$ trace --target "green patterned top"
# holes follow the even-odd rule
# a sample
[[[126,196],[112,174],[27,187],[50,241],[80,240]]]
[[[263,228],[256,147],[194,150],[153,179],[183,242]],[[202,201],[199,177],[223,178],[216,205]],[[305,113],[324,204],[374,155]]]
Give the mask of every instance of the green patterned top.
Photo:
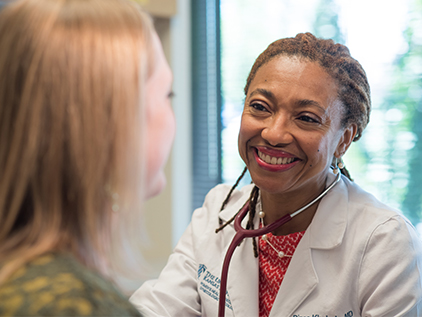
[[[18,270],[6,283],[0,286],[0,316],[140,316],[140,314],[113,285],[99,274],[88,269],[71,256],[62,254],[48,254],[37,258]]]

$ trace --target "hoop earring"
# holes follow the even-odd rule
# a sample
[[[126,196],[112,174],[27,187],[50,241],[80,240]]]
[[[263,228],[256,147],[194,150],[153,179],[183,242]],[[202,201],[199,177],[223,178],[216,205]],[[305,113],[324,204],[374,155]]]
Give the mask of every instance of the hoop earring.
[[[339,159],[336,157],[334,157],[334,167],[333,172],[334,174],[338,174],[341,168],[342,170],[345,166],[343,161],[341,157]]]

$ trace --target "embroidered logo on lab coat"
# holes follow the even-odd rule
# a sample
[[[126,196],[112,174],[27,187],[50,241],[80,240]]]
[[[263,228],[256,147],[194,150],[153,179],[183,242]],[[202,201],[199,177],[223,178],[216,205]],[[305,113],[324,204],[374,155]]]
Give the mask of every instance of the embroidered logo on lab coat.
[[[200,264],[198,268],[198,280],[200,281],[199,286],[199,290],[203,292],[206,295],[212,298],[217,301],[219,300],[220,278],[208,271],[206,266],[204,264]],[[225,306],[232,310],[233,310],[231,302],[229,298],[228,292],[226,290],[226,301]]]

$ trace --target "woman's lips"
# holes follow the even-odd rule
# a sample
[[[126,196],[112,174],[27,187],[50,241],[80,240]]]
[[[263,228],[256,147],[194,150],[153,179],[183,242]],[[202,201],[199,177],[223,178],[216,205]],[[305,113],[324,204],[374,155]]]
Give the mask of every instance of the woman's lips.
[[[265,170],[277,172],[287,170],[295,166],[300,160],[294,156],[288,153],[284,152],[260,147],[262,148],[257,148],[253,151],[255,159],[258,165]]]

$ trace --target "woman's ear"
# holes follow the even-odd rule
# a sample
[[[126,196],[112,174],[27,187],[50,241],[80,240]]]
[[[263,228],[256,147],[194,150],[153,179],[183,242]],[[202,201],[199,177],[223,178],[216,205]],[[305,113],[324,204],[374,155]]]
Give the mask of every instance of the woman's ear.
[[[338,145],[334,154],[337,158],[339,158],[344,155],[347,150],[351,144],[357,132],[357,124],[353,123],[343,130],[343,133],[339,141]]]

